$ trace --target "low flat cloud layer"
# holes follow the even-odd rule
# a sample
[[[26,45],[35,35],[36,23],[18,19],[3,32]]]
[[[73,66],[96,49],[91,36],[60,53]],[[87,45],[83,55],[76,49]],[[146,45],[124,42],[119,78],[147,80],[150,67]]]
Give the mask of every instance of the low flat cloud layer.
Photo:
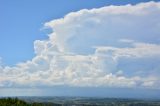
[[[64,86],[85,87],[105,87],[128,88],[137,88],[160,89],[160,2],[148,2],[146,3],[141,3],[136,5],[108,6],[89,10],[85,9],[67,14],[64,18],[53,20],[49,22],[45,23],[45,27],[49,27],[53,30],[51,34],[48,35],[49,38],[45,40],[36,40],[34,43],[34,48],[36,56],[31,60],[22,63],[22,61],[13,67],[7,66],[0,66],[0,88],[13,87],[41,87],[39,86],[47,87],[51,87],[60,85]]]

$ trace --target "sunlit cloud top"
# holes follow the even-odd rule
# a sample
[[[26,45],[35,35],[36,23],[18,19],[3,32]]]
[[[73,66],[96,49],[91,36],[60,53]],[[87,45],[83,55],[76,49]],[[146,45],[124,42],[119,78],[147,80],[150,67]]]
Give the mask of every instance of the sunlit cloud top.
[[[148,2],[146,3],[141,3],[136,5],[108,6],[100,8],[90,9],[91,10],[85,9],[67,14],[65,17],[47,22],[45,23],[44,27],[48,27],[52,29],[52,33],[48,35],[48,39],[42,40],[36,40],[34,43],[34,49],[36,56],[31,60],[24,62],[19,62],[16,66],[11,67],[7,66],[0,66],[0,87],[37,87],[41,86],[46,87],[51,87],[59,85],[67,86],[86,87],[105,87],[128,88],[139,88],[156,89],[160,89],[160,30],[160,2]]]

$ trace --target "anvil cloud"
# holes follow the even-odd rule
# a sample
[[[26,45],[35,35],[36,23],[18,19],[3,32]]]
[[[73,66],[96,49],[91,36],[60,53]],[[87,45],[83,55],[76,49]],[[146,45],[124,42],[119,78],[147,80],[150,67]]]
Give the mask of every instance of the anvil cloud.
[[[48,35],[49,38],[45,40],[36,40],[34,43],[34,48],[36,56],[31,60],[24,62],[19,62],[16,66],[12,67],[8,66],[0,66],[0,87],[37,87],[42,86],[51,87],[61,85],[67,86],[86,87],[100,87],[133,88],[137,88],[160,89],[160,30],[160,2],[148,2],[146,3],[141,3],[136,5],[108,6],[89,10],[85,9],[67,14],[64,18],[53,20],[49,22],[45,23],[45,27],[52,29],[52,33]]]

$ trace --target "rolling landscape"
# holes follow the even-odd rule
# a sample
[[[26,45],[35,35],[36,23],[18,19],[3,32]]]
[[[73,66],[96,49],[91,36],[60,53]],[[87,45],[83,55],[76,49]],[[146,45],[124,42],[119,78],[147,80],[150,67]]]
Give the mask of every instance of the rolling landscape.
[[[151,100],[133,99],[115,98],[105,98],[87,97],[20,97],[16,98],[12,97],[13,98],[1,98],[0,101],[0,106],[160,106],[160,100]]]

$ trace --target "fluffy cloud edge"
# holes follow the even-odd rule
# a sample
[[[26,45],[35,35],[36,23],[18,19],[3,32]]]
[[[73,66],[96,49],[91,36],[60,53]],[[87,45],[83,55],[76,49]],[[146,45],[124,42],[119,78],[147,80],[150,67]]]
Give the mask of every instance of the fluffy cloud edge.
[[[127,15],[135,17],[141,17],[146,19],[146,16],[157,14],[159,15],[160,6],[160,2],[149,2],[147,3],[141,3],[136,5],[114,6],[109,6],[96,9],[86,10],[88,9],[81,10],[77,12],[70,13],[63,18],[51,21],[46,23],[45,26],[52,28],[54,32],[49,35],[49,39],[45,40],[36,40],[34,43],[34,47],[36,55],[33,59],[28,61],[24,63],[20,63],[13,67],[6,66],[0,67],[1,74],[0,75],[0,87],[26,87],[51,86],[64,85],[69,86],[92,87],[114,87],[141,88],[158,89],[160,88],[159,83],[159,75],[157,76],[150,75],[148,74],[144,77],[138,75],[126,76],[124,74],[124,70],[118,69],[117,66],[121,58],[130,59],[134,58],[139,59],[157,57],[159,58],[160,52],[160,45],[146,42],[137,42],[132,39],[123,39],[127,36],[119,37],[115,39],[121,43],[119,44],[128,44],[124,46],[126,47],[121,47],[110,44],[111,46],[106,45],[102,45],[101,41],[97,43],[89,44],[86,47],[94,48],[94,52],[86,54],[75,52],[75,47],[74,46],[70,48],[76,41],[72,43],[72,40],[77,39],[81,41],[85,44],[90,41],[90,35],[86,36],[86,41],[84,42],[80,36],[84,37],[83,33],[80,32],[84,30],[84,34],[93,34],[96,39],[100,40],[106,38],[104,33],[99,33],[106,30],[100,29],[96,26],[108,27],[108,23],[104,23],[108,17],[109,16],[114,17],[117,23],[122,23],[116,17],[120,18],[120,19],[125,17],[122,15]],[[94,29],[101,30],[96,33],[92,33],[92,25]],[[86,46],[80,46],[77,44],[78,49],[84,48]],[[122,20],[123,26],[127,25],[124,20]],[[99,38],[97,34],[102,34],[102,37]],[[138,22],[138,19],[132,19],[136,22]],[[80,35],[77,37],[78,32]],[[86,29],[83,29],[84,25]],[[112,23],[114,27],[114,22]],[[117,35],[113,37],[114,39]],[[139,40],[139,37],[136,38]],[[132,24],[134,28],[134,24]],[[107,41],[105,40],[104,43]]]

